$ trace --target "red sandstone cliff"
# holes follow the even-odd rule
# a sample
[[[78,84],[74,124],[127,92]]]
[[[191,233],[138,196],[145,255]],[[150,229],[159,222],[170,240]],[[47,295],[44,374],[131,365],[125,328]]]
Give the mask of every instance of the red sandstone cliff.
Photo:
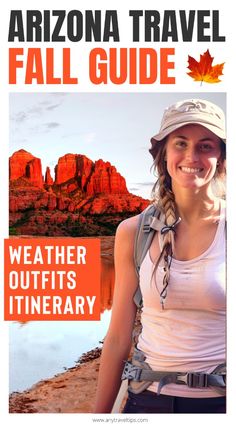
[[[92,172],[94,165],[94,163],[84,155],[76,154],[67,154],[59,158],[58,163],[55,168],[55,184],[58,185],[69,182],[72,179],[76,179],[77,183],[77,187],[84,191],[87,182]]]
[[[109,194],[127,194],[128,192],[125,179],[117,172],[116,168],[109,163],[104,161],[100,159],[100,160],[96,161],[95,163],[93,172],[87,186],[87,191],[86,189],[88,195],[92,195],[100,193]]]
[[[83,155],[75,154],[67,154],[64,156],[59,158],[58,163],[55,168],[55,185],[60,186],[69,193],[70,193],[78,189],[85,193],[88,196],[93,196],[97,194],[127,194],[128,192],[125,180],[109,162],[105,162],[101,159],[93,163],[90,159]]]
[[[130,215],[139,213],[148,205],[149,201],[128,192],[125,179],[111,164],[100,159],[95,163],[85,156],[78,154],[67,154],[60,158],[55,168],[55,181],[51,175],[50,170],[47,166],[44,181],[42,175],[41,161],[22,149],[12,155],[10,159],[10,198],[9,202],[10,212],[10,225],[17,227],[17,231],[24,234],[75,235],[95,235],[103,227],[102,234],[109,235],[114,234],[114,230],[121,220]]]
[[[30,183],[38,187],[43,187],[43,182],[42,171],[41,160],[35,157],[30,153],[22,149],[13,154],[10,158],[9,163],[9,167],[10,181],[16,180],[22,177],[26,179]]]
[[[45,184],[49,186],[53,185],[54,181],[52,177],[51,178],[50,168],[48,167],[46,168],[45,177]]]

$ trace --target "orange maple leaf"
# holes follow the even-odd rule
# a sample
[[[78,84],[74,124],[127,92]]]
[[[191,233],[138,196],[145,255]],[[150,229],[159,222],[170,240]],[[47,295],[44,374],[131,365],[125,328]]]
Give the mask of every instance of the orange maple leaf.
[[[189,56],[188,55],[188,60],[189,64],[188,68],[191,72],[186,73],[195,81],[199,81],[203,82],[204,81],[208,83],[217,83],[222,81],[219,78],[220,75],[223,75],[223,71],[224,63],[218,64],[214,66],[212,66],[213,58],[210,54],[208,49],[203,55],[200,55],[200,60],[198,63],[193,57]]]

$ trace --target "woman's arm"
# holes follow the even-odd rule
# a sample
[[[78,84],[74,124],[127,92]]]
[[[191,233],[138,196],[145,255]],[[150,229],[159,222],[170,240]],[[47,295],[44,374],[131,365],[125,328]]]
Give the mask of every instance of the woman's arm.
[[[115,240],[115,286],[111,320],[108,332],[105,338],[101,359],[99,374],[96,400],[94,412],[107,413],[111,412],[112,407],[118,393],[121,382],[121,375],[124,365],[124,360],[126,360],[129,354],[132,342],[132,334],[136,311],[136,307],[133,301],[133,297],[138,283],[134,265],[133,255],[135,234],[137,226],[138,216],[136,216],[123,221],[118,227]]]

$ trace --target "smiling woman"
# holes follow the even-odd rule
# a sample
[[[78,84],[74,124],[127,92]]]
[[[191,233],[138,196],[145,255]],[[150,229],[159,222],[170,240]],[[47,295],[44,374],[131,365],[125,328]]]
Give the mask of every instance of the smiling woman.
[[[200,125],[192,124],[183,127],[171,133],[166,144],[167,169],[169,174],[172,179],[172,186],[179,183],[179,186],[185,188],[199,188],[203,185],[208,183],[210,184],[215,173],[217,164],[220,160],[222,155],[220,138],[216,136],[208,129]]]
[[[111,322],[103,349],[95,412],[110,412],[119,387],[119,378],[128,379],[128,399],[123,411],[129,413],[225,413],[225,323],[226,313],[225,290],[225,202],[213,193],[212,182],[225,177],[225,145],[226,141],[224,115],[221,109],[213,103],[199,99],[191,99],[178,102],[165,110],[159,132],[151,140],[151,152],[158,178],[153,190],[153,204],[140,217],[136,216],[122,222],[117,231],[115,245],[115,259],[116,279]],[[129,355],[136,310],[134,295],[140,287],[143,300],[141,319],[142,328],[135,347],[132,361],[126,361],[122,375],[122,363]],[[142,248],[142,260],[135,269],[135,261]],[[144,245],[142,233],[150,234]]]

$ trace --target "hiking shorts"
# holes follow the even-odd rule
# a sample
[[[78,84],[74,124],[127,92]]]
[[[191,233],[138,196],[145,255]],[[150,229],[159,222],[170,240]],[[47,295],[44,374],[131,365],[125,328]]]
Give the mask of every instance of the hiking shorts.
[[[138,394],[128,392],[128,398],[122,413],[226,413],[226,397],[198,398],[191,398],[162,395],[157,396],[157,394],[148,390],[146,390]]]

